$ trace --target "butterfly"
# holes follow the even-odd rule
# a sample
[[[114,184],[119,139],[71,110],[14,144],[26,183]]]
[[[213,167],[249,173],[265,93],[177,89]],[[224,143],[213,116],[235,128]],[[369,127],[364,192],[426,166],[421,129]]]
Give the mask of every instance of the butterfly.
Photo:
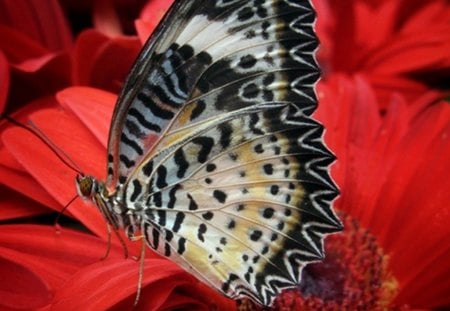
[[[301,281],[301,270],[306,264],[324,259],[323,240],[327,234],[341,230],[342,225],[330,206],[339,192],[328,172],[335,158],[322,142],[323,126],[311,117],[317,105],[315,85],[321,73],[315,59],[318,41],[314,31],[315,13],[309,0],[197,0],[175,2],[141,51],[127,79],[114,111],[109,137],[107,161],[107,181],[103,183],[89,176],[77,176],[77,185],[80,195],[93,201],[114,230],[124,229],[130,238],[141,235],[150,248],[174,261],[199,279],[230,298],[247,297],[263,305],[270,305],[282,289],[296,286]]]

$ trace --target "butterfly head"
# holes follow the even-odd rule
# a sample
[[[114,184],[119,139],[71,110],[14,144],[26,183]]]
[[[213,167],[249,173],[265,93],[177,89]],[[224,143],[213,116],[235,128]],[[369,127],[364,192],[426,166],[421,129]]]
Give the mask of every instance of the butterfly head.
[[[91,176],[77,175],[76,178],[76,186],[78,194],[82,199],[88,200],[95,204],[102,214],[107,221],[115,230],[123,225],[123,223],[119,216],[114,214],[113,210],[115,205],[110,199],[111,198],[108,193],[103,183]]]
[[[77,175],[76,178],[76,186],[78,195],[83,199],[92,200],[95,195],[99,192],[99,185],[96,179],[90,176],[81,175]]]

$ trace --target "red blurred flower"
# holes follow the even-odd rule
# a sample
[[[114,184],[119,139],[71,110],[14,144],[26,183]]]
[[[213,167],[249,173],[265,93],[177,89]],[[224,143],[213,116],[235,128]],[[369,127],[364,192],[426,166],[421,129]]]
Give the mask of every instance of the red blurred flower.
[[[106,250],[106,229],[104,221],[96,211],[77,200],[70,207],[67,214],[81,223],[92,233],[70,231],[64,228],[59,232],[51,226],[42,225],[48,222],[43,218],[23,219],[32,215],[48,214],[52,210],[60,211],[75,194],[73,182],[74,173],[58,160],[44,143],[23,129],[2,121],[2,145],[0,150],[1,197],[0,219],[5,223],[0,226],[0,276],[7,281],[0,288],[0,309],[32,309],[43,308],[80,310],[88,308],[101,309],[111,308],[119,310],[132,307],[136,294],[138,263],[131,259],[124,260],[123,252],[115,240],[107,260],[100,260]],[[16,41],[0,41],[0,78],[8,88],[3,88],[0,97],[2,107],[7,106],[8,111],[15,111],[14,118],[23,123],[31,119],[59,149],[70,156],[83,170],[100,178],[104,177],[106,142],[115,96],[98,90],[102,89],[118,92],[130,66],[141,46],[140,39],[122,36],[121,29],[115,27],[115,33],[108,26],[113,17],[108,1],[95,1],[92,7],[96,28],[82,31],[73,43],[64,19],[49,19],[60,25],[38,24],[41,20],[51,16],[64,17],[61,9],[55,0],[46,8],[37,7],[36,1],[9,1],[1,4],[0,22],[6,37]],[[218,305],[225,309],[234,307],[234,302],[222,297],[167,260],[150,252],[146,255],[142,296],[137,307],[141,309],[180,308],[208,310]],[[96,86],[96,90],[77,88],[60,93],[60,101],[69,106],[74,105],[73,112],[62,109],[52,95],[70,84]],[[113,8],[122,15],[127,12],[125,3],[116,1]],[[139,243],[128,243],[131,255],[138,255]],[[149,35],[153,26],[142,22],[140,29]],[[30,18],[29,25],[20,25],[21,18],[28,14]],[[57,42],[61,39],[65,44],[47,44],[47,36]],[[15,74],[26,75],[26,79],[16,79]],[[41,30],[34,34],[29,32],[30,28]],[[57,27],[62,30],[58,33],[51,27]],[[48,70],[44,70],[47,66],[55,66]],[[29,221],[40,225],[28,225]],[[169,1],[163,1],[166,8]],[[57,61],[62,57],[66,62]]]
[[[8,0],[0,2],[0,80],[2,87],[0,91],[0,112],[6,111],[11,113],[31,101],[54,93],[71,85],[87,85],[115,92],[119,91],[129,69],[141,47],[141,42],[135,37],[124,36],[129,27],[126,21],[117,21],[117,26],[114,31],[104,25],[112,25],[115,18],[126,16],[133,20],[138,16],[136,9],[143,6],[144,1],[106,1],[100,0],[79,2],[62,1],[61,3],[68,11],[66,15],[72,18],[74,28],[82,27],[82,22],[92,20],[95,27],[84,30],[73,40],[68,21],[65,17],[65,13],[57,0],[49,0],[44,7],[39,0]]]
[[[449,213],[449,132],[450,120],[449,105],[439,100],[440,94],[429,89],[438,89],[449,75],[449,7],[445,0],[421,1],[315,0],[319,15],[318,24],[323,44],[322,55],[326,78],[320,89],[321,104],[316,115],[327,127],[326,140],[339,159],[333,169],[333,174],[341,188],[342,196],[336,203],[346,222],[345,234],[328,237],[326,245],[327,257],[324,263],[307,266],[299,291],[286,291],[275,304],[278,309],[330,307],[419,308],[444,307],[449,305],[450,279],[448,228],[444,225]],[[61,5],[73,16],[86,13],[92,17],[94,27],[77,33],[74,41],[57,1],[51,1],[48,7],[36,7],[36,1],[7,1],[0,4],[0,83],[5,86],[0,91],[0,112],[6,106],[18,121],[32,120],[58,148],[69,155],[83,171],[104,181],[107,137],[115,95],[101,90],[117,93],[141,44],[153,29],[171,1],[125,1],[62,1]],[[75,194],[74,173],[56,157],[43,142],[23,129],[1,122],[0,152],[0,278],[6,280],[0,287],[0,309],[128,309],[133,303],[137,283],[138,263],[131,259],[124,259],[122,250],[115,238],[108,259],[99,260],[105,254],[107,236],[104,222],[97,210],[76,200],[67,212],[79,230],[57,229],[48,225],[47,217],[28,218],[60,210]],[[235,304],[200,283],[172,263],[148,251],[146,255],[143,290],[139,309],[235,309]],[[132,5],[142,9],[140,19],[135,22],[139,38],[126,36],[137,11]],[[139,243],[128,243],[132,256],[139,253]],[[358,76],[354,78],[335,77],[337,72]],[[53,20],[58,25],[38,24],[41,20]],[[70,85],[92,86],[96,88],[72,87],[53,95]],[[252,304],[244,302],[239,308],[254,308]],[[26,24],[21,21],[21,16],[30,16]],[[382,117],[379,113],[380,107],[386,111]]]
[[[390,103],[385,117],[380,117],[374,91],[363,78],[348,79],[341,76],[335,76],[319,88],[321,104],[315,116],[327,126],[326,140],[339,159],[331,171],[341,189],[341,196],[335,205],[344,220],[344,233],[327,237],[325,245],[326,257],[323,262],[309,265],[305,268],[299,289],[284,292],[275,303],[275,310],[359,310],[424,309],[450,307],[450,265],[448,261],[450,250],[448,240],[450,229],[447,224],[450,214],[450,181],[447,177],[450,173],[450,106],[433,93],[408,105],[401,96],[395,96]],[[242,310],[258,308],[248,301],[241,306]]]
[[[433,0],[427,1],[415,0],[313,0],[318,10],[318,30],[322,45],[320,51],[322,69],[326,77],[335,73],[358,74],[363,75],[374,87],[382,109],[385,109],[392,92],[401,92],[409,103],[413,103],[414,99],[429,88],[448,88],[447,82],[450,78],[450,6],[447,0]]]

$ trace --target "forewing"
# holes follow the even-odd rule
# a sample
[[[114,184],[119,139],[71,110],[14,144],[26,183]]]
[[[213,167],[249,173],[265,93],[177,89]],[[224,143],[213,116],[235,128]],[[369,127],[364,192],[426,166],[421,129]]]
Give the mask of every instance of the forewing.
[[[283,95],[283,99],[299,103],[307,114],[315,109],[315,97],[312,86],[319,75],[313,53],[316,47],[316,38],[311,27],[314,18],[308,1],[214,1],[196,0],[190,1],[176,1],[143,49],[128,77],[115,109],[112,121],[108,146],[108,170],[107,187],[111,190],[122,184],[144,157],[153,156],[157,149],[167,145],[157,142],[168,133],[200,116],[196,121],[210,117],[222,111],[228,111],[250,105],[262,98],[267,101],[272,95]],[[291,81],[295,92],[287,91],[288,85],[279,85],[280,81]],[[280,68],[285,68],[284,75],[291,75],[290,79],[277,76]],[[169,129],[169,124],[175,119],[179,123]],[[282,19],[290,23],[288,30],[286,24],[281,23]],[[204,95],[203,99],[195,100],[199,95]],[[232,98],[240,95],[241,99]]]
[[[109,134],[108,149],[107,180],[106,185],[112,191],[120,184],[124,183],[130,172],[145,154],[143,150],[154,143],[167,125],[171,118],[167,118],[178,105],[169,109],[165,105],[174,104],[171,102],[163,103],[155,98],[143,101],[142,97],[146,96],[147,92],[156,93],[160,79],[165,75],[162,71],[164,54],[170,53],[173,49],[174,41],[196,14],[196,8],[203,6],[206,0],[191,0],[189,1],[175,1],[151,36],[147,41],[128,76],[118,100],[114,111]]]
[[[320,74],[314,56],[318,44],[313,29],[315,16],[309,1],[268,1],[198,1],[195,6],[176,4],[186,20],[174,24],[179,29],[170,31],[170,42],[165,42],[164,30],[156,37],[164,43],[150,43],[146,48],[156,46],[150,54],[144,50],[145,57],[139,57],[143,66],[151,64],[134,85],[127,85],[115,118],[124,120],[113,129],[121,134],[111,141],[117,145],[117,155],[112,147],[112,164],[117,165],[119,183],[118,195],[132,212],[141,216],[142,229],[150,246],[174,260],[200,278],[230,297],[248,296],[265,305],[270,304],[280,289],[298,284],[302,267],[307,263],[323,258],[323,235],[340,230],[340,224],[330,206],[338,191],[329,176],[328,168],[335,159],[322,142],[323,127],[309,117],[316,107],[314,86]],[[164,23],[178,18],[173,9]]]

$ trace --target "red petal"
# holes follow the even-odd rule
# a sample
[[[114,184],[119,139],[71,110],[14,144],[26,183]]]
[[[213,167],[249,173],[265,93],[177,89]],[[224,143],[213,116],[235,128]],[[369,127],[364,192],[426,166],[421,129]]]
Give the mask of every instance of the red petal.
[[[0,230],[0,258],[2,262],[0,266],[0,276],[2,280],[8,280],[8,291],[0,290],[0,304],[16,307],[18,302],[26,309],[34,309],[47,303],[55,290],[65,283],[67,278],[84,266],[97,261],[104,253],[106,246],[104,242],[90,235],[63,229],[58,235],[53,227],[30,225],[1,225]],[[111,251],[111,257],[121,256],[120,248],[113,247]],[[9,263],[7,266],[2,263]]]
[[[58,90],[68,85],[70,81],[70,60],[68,54],[44,54],[40,56],[32,57],[25,59],[20,63],[11,66],[13,70],[10,83],[10,88],[8,98],[8,111],[14,111],[24,104],[45,96],[51,96]],[[23,92],[25,88],[27,91]]]
[[[336,179],[341,188],[342,195],[337,205],[358,219],[361,224],[373,232],[389,257],[389,267],[400,284],[400,290],[397,303],[420,307],[435,307],[449,304],[450,300],[443,297],[442,293],[450,291],[450,283],[446,280],[450,272],[450,266],[446,263],[450,250],[450,244],[446,243],[450,234],[450,229],[445,220],[449,215],[450,190],[449,168],[446,164],[450,154],[450,108],[446,102],[435,103],[437,95],[433,93],[408,106],[401,96],[393,96],[385,116],[381,117],[376,109],[378,105],[360,80],[332,79],[321,85],[319,95],[322,100],[316,115],[327,125],[326,140],[338,156],[338,164],[331,170],[338,173]]]
[[[101,90],[85,87],[74,87],[63,90],[57,94],[57,98],[63,107],[67,107],[69,109],[80,119],[102,144],[106,149],[108,141],[108,135],[113,111],[117,97],[116,95]]]
[[[56,209],[60,209],[60,205],[54,200],[52,196],[47,193],[40,185],[26,170],[9,151],[5,144],[4,136],[7,131],[7,128],[16,128],[16,126],[5,120],[1,123],[2,139],[0,146],[0,179],[4,185],[11,189],[44,205]],[[24,110],[23,108],[12,116],[16,121],[26,124],[29,114],[34,111],[41,108],[54,106],[57,103],[51,98],[47,98],[28,104]],[[30,211],[23,211],[24,215]]]
[[[74,58],[73,80],[75,85],[87,85],[118,93],[122,87],[123,82],[131,67],[141,47],[140,42],[135,38],[119,38],[111,39],[96,31],[86,31],[80,34],[76,42]]]
[[[0,202],[0,221],[8,220],[22,217],[26,217],[48,213],[50,210],[44,205],[40,205],[24,196],[3,186],[0,186],[0,197],[2,198]]]
[[[430,1],[372,1],[332,0],[330,4],[330,10],[334,14],[327,17],[328,28],[321,28],[327,33],[320,33],[324,46],[320,54],[327,57],[325,61],[325,73],[331,70],[346,72],[367,72],[371,79],[374,74],[391,75],[409,75],[413,79],[429,80],[432,84],[437,79],[444,79],[450,74],[450,64],[448,55],[450,36],[448,21],[450,17],[450,8],[447,2],[442,0]],[[317,15],[321,18],[321,12]]]
[[[422,95],[430,89],[423,83],[401,76],[389,75],[383,75],[379,74],[375,75],[370,75],[366,75],[367,79],[376,91],[377,95],[378,103],[381,111],[385,111],[388,107],[393,95],[397,94],[397,95],[401,94],[405,98],[405,102],[409,105],[414,102],[415,99]]]
[[[96,29],[101,32],[109,36],[114,36],[121,35],[122,33],[120,18],[115,8],[114,1],[106,0],[98,0],[93,2],[94,6],[93,13],[93,21]]]
[[[3,40],[0,40],[0,48],[10,62],[14,64],[19,64],[27,59],[40,57],[48,53],[48,51],[37,43],[29,38],[25,35],[17,30],[0,25],[0,36]]]
[[[46,1],[46,5],[42,6],[41,0],[10,0],[0,2],[0,21],[13,27],[47,48],[55,51],[68,49],[71,45],[71,34],[63,13],[57,0],[52,0]]]
[[[399,1],[381,1],[375,5],[371,5],[366,2],[357,2],[353,1],[353,3],[355,14],[355,23],[354,27],[355,31],[355,47],[362,47],[363,50],[353,52],[360,54],[358,58],[363,58],[363,53],[368,51],[377,49],[388,41],[390,41],[395,34],[398,21],[397,18],[396,13],[402,9]]]
[[[5,109],[9,86],[10,80],[10,72],[8,63],[6,58],[2,51],[0,51],[0,85],[3,85],[0,89],[0,113],[3,113]]]
[[[364,60],[364,67],[371,71],[375,74],[394,75],[421,73],[428,71],[443,71],[450,72],[450,38],[448,34],[450,33],[450,27],[448,27],[432,33],[427,29],[419,33],[417,31],[412,37],[411,35],[397,38],[398,39],[385,45],[383,50],[377,53],[372,55]]]
[[[143,9],[141,13],[140,18],[136,23],[136,27],[138,31],[141,42],[145,42],[146,40],[155,29],[158,24],[172,4],[174,2],[171,0],[154,0],[149,2]]]
[[[8,168],[4,166],[0,166],[0,175],[2,183],[10,189],[15,190],[16,193],[20,193],[24,196],[28,197],[43,205],[51,208],[58,209],[60,205],[53,199],[53,197],[46,192],[35,179],[22,169],[20,170],[15,170]],[[14,196],[13,192],[11,190],[8,190],[8,196]],[[0,155],[0,159],[4,159],[4,155]],[[5,133],[1,136],[7,135],[5,130]],[[25,211],[24,215],[28,213]],[[9,191],[12,192],[10,195]]]
[[[83,310],[87,309],[104,310],[111,308],[125,300],[123,304],[130,308],[132,308],[136,293],[139,262],[120,259],[122,260],[109,260],[106,262],[101,262],[88,266],[77,273],[66,283],[64,287],[56,293],[53,306],[54,310]],[[183,278],[184,272],[174,264],[166,260],[160,259],[146,259],[143,283],[145,287],[143,291],[140,303],[144,303],[150,308],[144,308],[147,310],[155,310],[166,298],[161,299],[162,295],[167,295],[167,291],[171,288],[184,283]]]
[[[450,181],[447,177],[450,172],[447,162],[450,157],[450,109],[447,103],[441,103],[430,107],[419,115],[414,121],[413,126],[399,147],[396,164],[390,176],[390,187],[385,187],[382,201],[397,208],[378,212],[384,215],[383,219],[375,219],[373,229],[380,231],[379,225],[385,228],[380,236],[381,240],[385,240],[386,249],[396,251],[392,256],[392,267],[399,279],[404,285],[405,291],[400,293],[399,300],[408,302],[413,305],[420,305],[420,301],[425,302],[424,297],[429,297],[426,306],[440,306],[434,302],[440,299],[439,291],[445,290],[450,292],[450,283],[447,278],[450,273],[450,265],[446,264],[450,251],[450,246],[447,242],[450,235],[450,229],[446,221],[450,215],[450,208],[448,204],[450,200]],[[399,223],[404,234],[399,234]],[[450,304],[450,297],[447,296],[447,304]],[[413,235],[414,243],[410,243]],[[406,223],[405,217],[410,218]]]
[[[144,45],[144,44],[150,36],[154,30],[156,26],[152,23],[147,21],[141,20],[137,20],[135,24],[136,24],[136,28],[137,30],[138,36],[142,45]]]
[[[0,306],[3,310],[5,308],[12,309],[36,309],[44,306],[50,302],[51,296],[50,290],[40,277],[24,267],[4,258],[0,257],[0,274],[3,280],[9,280],[6,282],[0,282]]]
[[[132,308],[136,293],[139,262],[128,260],[109,260],[91,265],[79,271],[56,295],[53,306],[54,310],[80,310],[88,308],[97,309],[122,310]],[[164,259],[146,259],[143,282],[143,287],[137,310],[156,310],[169,309],[174,305],[180,306],[186,304],[190,306],[198,306],[205,310],[215,309],[222,310],[235,310],[234,301],[227,299],[210,289],[201,289],[203,285],[198,286],[198,281],[171,262]]]
[[[60,204],[65,205],[76,195],[74,183],[75,173],[57,158],[50,148],[32,134],[20,128],[9,128],[3,135],[3,140],[10,151],[23,166]],[[96,176],[104,176],[105,158],[105,150],[99,146],[98,142],[81,123],[63,110],[49,109],[33,115],[32,120],[43,133],[57,146],[72,158],[84,171]],[[73,203],[68,211],[82,222],[91,230],[101,236],[105,236],[104,221],[96,209],[92,207],[88,207],[78,200]]]
[[[355,172],[357,167],[351,154],[350,143],[355,143],[359,148],[363,148],[367,146],[375,136],[381,120],[377,114],[377,105],[373,92],[362,78],[355,79],[354,81],[343,76],[336,75],[330,79],[319,84],[318,89],[318,93],[320,101],[315,117],[324,124],[326,129],[325,136],[325,141],[330,148],[337,156],[338,160],[332,167],[332,174],[339,186],[350,191],[354,188],[352,177]],[[342,194],[341,201],[345,199],[345,194]],[[370,118],[361,118],[361,116],[370,116]],[[359,132],[359,136],[354,134]]]

